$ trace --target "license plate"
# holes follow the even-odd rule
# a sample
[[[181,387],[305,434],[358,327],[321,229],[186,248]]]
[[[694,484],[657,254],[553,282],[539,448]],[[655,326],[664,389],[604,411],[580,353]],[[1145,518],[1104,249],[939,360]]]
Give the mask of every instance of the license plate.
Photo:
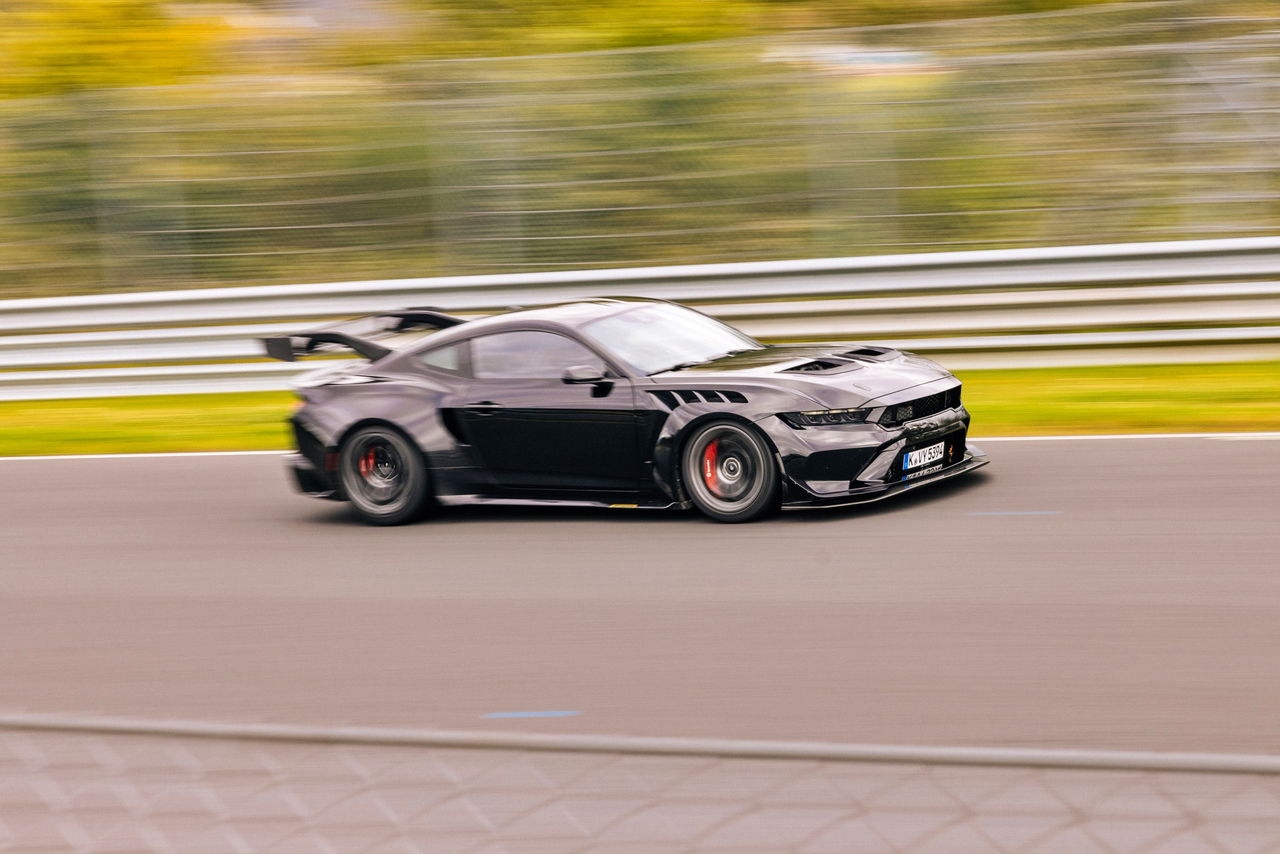
[[[909,452],[904,455],[903,470],[907,471],[924,466],[942,459],[945,452],[945,441],[924,448]]]

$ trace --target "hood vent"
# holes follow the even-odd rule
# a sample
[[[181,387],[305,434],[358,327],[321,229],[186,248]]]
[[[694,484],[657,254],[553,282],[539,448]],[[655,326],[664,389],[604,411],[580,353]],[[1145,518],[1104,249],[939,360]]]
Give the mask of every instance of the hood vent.
[[[809,361],[785,370],[785,372],[818,372],[831,370],[845,366],[847,362],[838,362],[818,359],[818,360]]]
[[[812,360],[782,370],[783,373],[803,373],[826,374],[841,373],[861,369],[863,364],[853,359],[846,358],[842,356],[831,356]]]
[[[869,346],[865,346],[845,352],[839,355],[856,359],[882,361],[893,358],[898,354],[893,348]]]
[[[788,368],[783,369],[783,373],[841,373],[856,370],[863,367],[869,362],[881,362],[893,359],[900,355],[898,351],[892,348],[873,346],[863,346],[851,350],[819,357]]]
[[[689,390],[667,391],[648,391],[670,410],[674,410],[683,404],[712,403],[747,403],[747,398],[742,393],[730,390]]]

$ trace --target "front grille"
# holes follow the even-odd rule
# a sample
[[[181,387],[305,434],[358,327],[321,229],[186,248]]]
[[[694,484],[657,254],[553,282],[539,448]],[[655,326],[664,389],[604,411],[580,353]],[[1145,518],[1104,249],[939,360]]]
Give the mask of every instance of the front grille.
[[[951,389],[922,397],[905,403],[886,407],[879,420],[883,426],[896,426],[911,420],[928,417],[950,409],[959,407],[961,402],[961,387],[957,386]]]

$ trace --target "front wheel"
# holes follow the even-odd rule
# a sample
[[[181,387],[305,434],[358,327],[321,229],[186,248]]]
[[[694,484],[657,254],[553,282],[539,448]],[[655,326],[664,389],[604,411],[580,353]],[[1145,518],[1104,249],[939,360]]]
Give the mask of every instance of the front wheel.
[[[357,514],[367,523],[382,526],[398,525],[420,516],[428,497],[428,474],[423,456],[407,438],[389,427],[371,426],[358,430],[342,446],[339,459],[341,486]]]
[[[698,510],[716,521],[731,523],[752,521],[774,512],[779,506],[780,480],[774,457],[765,441],[754,428],[731,421],[717,421],[698,428],[684,445],[681,469],[686,490]]]

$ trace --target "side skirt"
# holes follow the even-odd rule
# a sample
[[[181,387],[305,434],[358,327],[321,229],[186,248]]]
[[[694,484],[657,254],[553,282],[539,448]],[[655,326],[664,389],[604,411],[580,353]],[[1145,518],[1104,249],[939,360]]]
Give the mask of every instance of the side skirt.
[[[675,502],[668,500],[662,502],[616,503],[600,500],[575,500],[561,499],[493,497],[478,495],[449,495],[436,497],[437,503],[447,506],[479,505],[500,506],[587,507],[601,509],[652,510],[687,509],[692,506],[687,502]]]

